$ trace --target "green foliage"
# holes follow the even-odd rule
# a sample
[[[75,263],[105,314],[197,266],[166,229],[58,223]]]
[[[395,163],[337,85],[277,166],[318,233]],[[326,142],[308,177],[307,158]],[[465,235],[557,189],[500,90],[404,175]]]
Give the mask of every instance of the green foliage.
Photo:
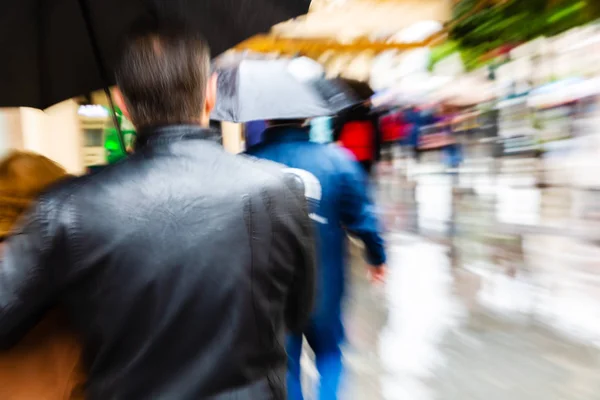
[[[455,41],[449,40],[435,47],[431,51],[431,55],[429,69],[432,70],[434,65],[439,61],[449,56],[455,52],[459,50],[459,44]]]
[[[555,24],[562,20],[566,18],[572,17],[576,17],[575,14],[585,9],[588,4],[584,1],[579,1],[569,6],[559,10],[553,14],[549,16],[547,22],[550,24]]]
[[[542,35],[547,36],[555,35],[576,26],[584,24],[600,17],[600,0],[509,0],[499,5],[491,5],[479,6],[481,0],[461,0],[455,7],[453,11],[453,17],[456,22],[451,29],[450,38],[458,43],[459,47],[467,68],[475,68],[482,64],[481,56],[494,49],[505,44],[526,42]]]

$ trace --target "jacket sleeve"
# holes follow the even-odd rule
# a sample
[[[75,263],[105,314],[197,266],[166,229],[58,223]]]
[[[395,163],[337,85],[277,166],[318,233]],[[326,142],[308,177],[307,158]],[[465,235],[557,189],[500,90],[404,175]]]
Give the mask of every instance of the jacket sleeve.
[[[304,186],[300,179],[291,174],[285,174],[286,185],[284,197],[286,210],[281,210],[284,216],[282,220],[283,227],[287,232],[287,245],[294,261],[293,278],[286,306],[286,326],[292,332],[300,332],[308,323],[314,307],[316,284],[316,261],[315,238],[313,225],[309,217],[307,203],[304,193]]]
[[[340,209],[342,225],[351,233],[359,237],[365,243],[367,260],[371,265],[378,266],[386,264],[386,255],[384,245],[384,241],[380,234],[379,222],[376,214],[374,205],[371,200],[368,194],[368,186],[366,176],[356,163],[349,159],[343,159],[342,175],[340,180],[341,188],[341,199]]]
[[[0,255],[0,349],[7,349],[13,346],[39,322],[49,308],[53,305],[57,287],[56,282],[56,275],[51,269],[54,260],[62,241],[52,214],[57,213],[40,201],[25,217],[13,235],[5,242],[4,247]]]

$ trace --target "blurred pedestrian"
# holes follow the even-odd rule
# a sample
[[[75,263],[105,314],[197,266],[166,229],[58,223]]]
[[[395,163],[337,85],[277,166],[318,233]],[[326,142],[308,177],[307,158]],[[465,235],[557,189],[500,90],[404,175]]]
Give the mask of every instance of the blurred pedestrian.
[[[42,321],[10,350],[0,351],[0,399],[35,399],[62,400],[83,398],[82,388],[85,381],[81,361],[81,346],[77,337],[70,328],[67,320],[59,309],[43,315]],[[64,169],[45,157],[32,153],[14,151],[0,162],[0,257],[2,257],[2,241],[7,238],[14,225],[42,190],[67,176]],[[6,299],[6,295],[0,295],[0,299]],[[15,271],[16,275],[26,271]],[[29,293],[30,297],[36,293]]]
[[[363,168],[367,175],[371,175],[373,166],[380,160],[381,155],[382,139],[379,124],[378,116],[370,110],[370,101],[366,101],[340,113],[336,119],[334,137],[336,142],[350,151]]]
[[[341,313],[347,271],[346,254],[346,238],[348,232],[364,241],[371,277],[378,282],[384,278],[386,257],[374,207],[367,193],[367,177],[358,164],[343,150],[338,147],[310,142],[309,128],[304,127],[301,120],[270,121],[270,127],[265,131],[262,144],[249,150],[251,155],[284,164],[304,180],[311,218],[316,226],[318,263],[317,276],[317,306],[307,327],[302,331],[295,331],[289,336],[287,349],[289,358],[288,389],[290,400],[302,400],[300,360],[304,333],[309,344],[316,354],[316,363],[321,377],[320,400],[336,399],[342,371],[342,357],[340,346],[345,337]]]
[[[256,121],[250,121],[245,124],[245,136],[246,148],[252,147],[258,144],[262,141],[262,135],[267,126],[266,127],[266,122],[262,120]]]
[[[208,127],[216,93],[216,79],[210,78],[210,50],[200,38],[180,28],[140,30],[128,39],[116,67],[118,88],[115,100],[138,131],[134,154],[94,175],[77,178],[41,196],[15,233],[7,239],[0,267],[0,347],[11,347],[36,324],[45,310],[57,303],[63,304],[81,335],[88,369],[87,398],[94,400],[119,399],[285,399],[286,362],[284,331],[304,326],[312,310],[314,267],[313,239],[301,182],[278,167],[227,154]]]

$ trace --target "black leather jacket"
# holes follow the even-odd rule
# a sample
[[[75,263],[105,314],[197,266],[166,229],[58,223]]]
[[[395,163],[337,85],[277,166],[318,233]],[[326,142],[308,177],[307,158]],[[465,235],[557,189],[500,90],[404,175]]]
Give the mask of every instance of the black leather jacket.
[[[67,181],[44,194],[12,238],[8,239],[0,266],[0,347],[9,347],[21,338],[50,307],[64,306],[83,339],[85,358],[89,371],[88,398],[101,400],[171,399],[285,399],[285,362],[284,331],[300,329],[311,313],[314,290],[314,255],[311,225],[305,207],[303,185],[276,165],[226,153],[219,145],[211,141],[209,131],[193,126],[171,126],[144,132],[134,155],[93,175]]]

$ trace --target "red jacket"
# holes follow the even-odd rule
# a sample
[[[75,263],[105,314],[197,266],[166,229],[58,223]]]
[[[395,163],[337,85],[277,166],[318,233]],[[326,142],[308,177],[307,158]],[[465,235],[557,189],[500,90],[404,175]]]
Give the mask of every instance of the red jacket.
[[[349,121],[343,127],[340,136],[340,143],[352,153],[358,161],[372,161],[375,156],[375,150],[374,146],[375,138],[375,130],[373,124],[369,121]]]
[[[400,140],[404,138],[406,134],[407,127],[402,118],[398,113],[391,113],[380,118],[380,129],[382,133],[382,142],[395,142]]]

